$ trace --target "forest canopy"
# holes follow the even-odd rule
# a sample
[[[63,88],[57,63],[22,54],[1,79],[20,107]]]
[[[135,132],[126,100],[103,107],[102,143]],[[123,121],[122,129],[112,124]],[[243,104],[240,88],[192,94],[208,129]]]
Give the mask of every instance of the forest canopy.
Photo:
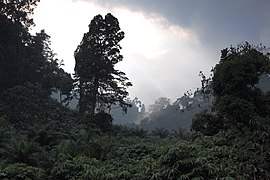
[[[131,127],[112,124],[113,117],[110,113],[111,108],[118,105],[126,110],[132,103],[142,118],[146,107],[137,99],[132,100],[127,99],[128,95],[127,87],[132,86],[124,72],[115,69],[115,65],[123,59],[120,50],[119,42],[124,38],[124,32],[120,30],[119,23],[116,17],[111,14],[107,14],[104,19],[101,15],[96,15],[90,23],[89,28],[75,52],[76,65],[74,78],[62,69],[62,64],[50,47],[50,36],[43,30],[33,35],[28,31],[34,24],[31,16],[39,0],[25,0],[19,1],[5,0],[0,2],[0,156],[0,179],[228,179],[270,179],[270,142],[270,92],[264,92],[258,86],[258,82],[263,75],[269,76],[270,64],[268,49],[263,46],[255,46],[248,43],[241,43],[235,47],[226,48],[221,51],[221,59],[212,71],[212,75],[208,79],[201,71],[202,87],[197,90],[192,98],[187,95],[179,99],[173,104],[165,97],[158,99],[151,108],[151,113],[143,122],[147,125],[155,119],[168,124],[170,119],[177,120],[176,113],[191,112],[196,107],[200,108],[191,123],[191,132],[187,133],[180,127],[171,132],[167,129],[163,128],[147,131],[137,126]],[[64,104],[74,97],[75,92],[79,92],[79,109],[71,109]],[[59,92],[61,101],[52,100],[51,95],[53,91]],[[204,104],[206,99],[210,99],[209,104]]]

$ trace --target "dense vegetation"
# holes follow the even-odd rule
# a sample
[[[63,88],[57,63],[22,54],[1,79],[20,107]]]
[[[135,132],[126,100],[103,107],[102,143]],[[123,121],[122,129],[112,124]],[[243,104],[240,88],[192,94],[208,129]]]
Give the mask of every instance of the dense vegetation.
[[[256,47],[246,43],[222,50],[221,61],[214,67],[212,78],[207,78],[203,75],[201,91],[204,97],[215,96],[213,105],[195,116],[192,122],[192,134],[184,134],[181,128],[171,133],[165,129],[156,129],[150,133],[137,127],[129,128],[122,126],[112,125],[112,116],[103,110],[91,110],[91,104],[82,112],[69,109],[61,103],[51,99],[50,95],[53,90],[57,90],[64,94],[65,100],[70,99],[73,82],[71,76],[62,69],[49,46],[49,36],[43,31],[32,36],[28,31],[33,22],[30,16],[37,2],[33,0],[15,1],[0,1],[0,78],[0,179],[227,179],[270,179],[270,173],[270,118],[270,93],[264,93],[256,85],[262,75],[269,74],[270,66],[269,54],[265,52],[265,48],[261,46]],[[166,103],[166,99],[160,99],[152,110],[173,108]],[[111,99],[110,103],[122,101],[127,95],[125,89],[118,88],[113,82],[115,88],[123,93],[120,99]],[[104,74],[109,77],[111,72]],[[190,111],[187,107],[184,111]]]

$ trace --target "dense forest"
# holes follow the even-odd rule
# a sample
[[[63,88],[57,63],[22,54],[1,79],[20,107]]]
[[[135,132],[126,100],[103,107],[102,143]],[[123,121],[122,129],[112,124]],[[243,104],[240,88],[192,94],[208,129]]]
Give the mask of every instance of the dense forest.
[[[212,70],[211,76],[207,77],[200,71],[201,87],[193,93],[189,92],[184,96],[171,104],[167,97],[159,98],[147,113],[141,101],[128,99],[128,87],[132,86],[125,73],[115,69],[115,65],[122,60],[120,41],[125,37],[116,17],[111,14],[95,16],[90,23],[89,30],[84,35],[74,54],[76,64],[74,77],[62,69],[62,64],[50,47],[50,37],[44,30],[34,35],[29,32],[34,23],[31,17],[39,0],[0,0],[0,179],[139,179],[222,179],[226,180],[241,179],[270,179],[270,92],[257,85],[263,77],[269,77],[270,69],[269,50],[262,45],[252,45],[247,42],[221,50],[220,60]],[[130,118],[141,119],[140,125],[125,126],[113,124],[115,118],[114,109],[123,113],[131,112]],[[192,121],[184,120],[173,129],[180,113],[192,119]],[[79,103],[74,110],[67,105],[73,98]],[[151,123],[163,123],[163,128],[150,128]],[[59,101],[52,98],[53,91],[59,95]],[[136,121],[130,119],[130,124]]]

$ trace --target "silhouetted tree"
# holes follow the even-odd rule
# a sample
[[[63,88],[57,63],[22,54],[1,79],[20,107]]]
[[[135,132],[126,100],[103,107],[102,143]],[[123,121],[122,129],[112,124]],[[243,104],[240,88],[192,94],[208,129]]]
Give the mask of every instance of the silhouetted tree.
[[[0,12],[1,16],[5,16],[6,17],[14,23],[20,26],[23,26],[26,30],[32,26],[33,24],[34,26],[34,22],[31,16],[34,12],[35,7],[36,7],[38,2],[40,2],[40,0],[1,0],[0,3]]]
[[[50,47],[51,43],[50,36],[46,34],[44,30],[41,31],[31,38],[33,39],[29,49],[29,54],[33,54],[30,59],[29,62],[25,63],[28,67],[27,66],[28,71],[24,73],[29,75],[26,80],[34,83],[38,82],[42,87],[43,89],[48,91],[48,94],[50,94],[53,88],[59,90],[61,94],[69,96],[72,89],[73,84],[73,80],[70,74],[64,71],[61,67],[64,64],[56,58],[55,59],[55,54]],[[31,81],[31,77],[36,79]]]
[[[20,69],[19,69],[25,56],[24,48],[25,46],[22,38],[26,39],[25,34],[28,33],[24,30],[23,26],[17,25],[5,16],[1,14],[0,17],[0,35],[1,33],[0,40],[0,80],[1,78],[0,85],[0,90],[4,90],[7,88],[12,87],[20,83]]]
[[[266,48],[262,46],[253,46],[246,42],[238,45],[237,47],[232,47],[221,50],[221,57],[220,61],[213,70],[213,79],[208,79],[203,76],[203,80],[207,79],[207,83],[202,87],[209,90],[209,86],[215,98],[213,109],[214,114],[211,114],[204,112],[194,117],[192,125],[192,129],[196,131],[203,132],[203,134],[210,134],[212,135],[216,133],[221,129],[237,128],[242,131],[245,127],[252,128],[256,128],[256,125],[267,126],[264,122],[260,121],[268,116],[266,97],[256,84],[258,84],[261,76],[265,74],[269,73],[270,61],[268,55],[263,52]]]
[[[249,125],[254,126],[250,124],[256,116],[260,116],[265,117],[266,113],[264,96],[261,90],[255,85],[259,83],[260,77],[264,74],[269,72],[269,66],[270,64],[269,57],[262,52],[262,48],[253,46],[247,43],[245,43],[237,46],[236,48],[232,47],[229,49],[222,50],[222,54],[221,59],[214,69],[213,79],[212,84],[214,96],[216,97],[215,107],[221,117],[223,117],[226,122],[225,123],[230,126],[233,125],[238,126]]]
[[[22,76],[24,72],[22,68],[25,61],[31,55],[26,52],[26,47],[28,47],[31,42],[31,36],[27,29],[34,25],[33,19],[31,17],[34,9],[39,1],[40,0],[24,0],[20,1],[16,0],[5,0],[0,2],[0,57],[0,90],[2,91],[13,86],[24,83],[23,82]]]
[[[126,90],[127,87],[132,85],[128,80],[124,73],[114,68],[115,64],[122,61],[123,57],[120,53],[121,46],[118,44],[124,37],[124,32],[120,30],[118,19],[111,14],[107,14],[104,19],[100,14],[94,17],[89,26],[89,30],[84,36],[80,44],[75,51],[75,57],[76,63],[75,68],[76,86],[80,96],[79,103],[79,111],[83,114],[87,112],[93,115],[96,110],[103,110],[110,107],[112,104],[119,103],[121,107],[125,108],[130,105],[125,102],[128,93]]]
[[[50,48],[50,36],[46,34],[44,30],[33,36],[27,31],[34,25],[33,19],[31,17],[35,8],[38,1],[40,0],[28,0],[16,1],[6,0],[0,2],[0,31],[1,35],[0,40],[0,88],[1,92],[9,88],[12,88],[18,85],[23,85],[28,82],[35,84],[39,84],[50,95],[53,88],[61,89],[68,96],[72,86],[72,79],[70,75],[60,68],[61,65],[53,52]]]

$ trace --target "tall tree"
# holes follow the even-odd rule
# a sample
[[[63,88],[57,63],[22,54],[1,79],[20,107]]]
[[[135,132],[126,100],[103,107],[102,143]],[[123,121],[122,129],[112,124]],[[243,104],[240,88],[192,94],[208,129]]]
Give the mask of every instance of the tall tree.
[[[70,75],[65,72],[60,68],[60,64],[54,53],[50,48],[50,36],[47,35],[44,30],[33,36],[29,33],[29,28],[35,25],[31,16],[39,0],[1,0],[0,3],[0,77],[0,93],[6,90],[6,89],[14,87],[18,85],[23,85],[28,82],[35,84],[39,84],[50,96],[52,88],[60,89],[64,94],[69,95],[72,85],[72,80]]]
[[[43,89],[47,91],[50,96],[52,89],[56,89],[60,91],[60,93],[69,97],[70,91],[71,93],[73,81],[70,74],[65,72],[61,67],[64,64],[56,58],[54,53],[50,46],[51,45],[50,36],[46,34],[44,30],[41,30],[41,32],[37,33],[32,38],[31,42],[27,48],[28,52],[31,56],[29,57],[27,62],[24,63],[26,67],[24,68],[29,70],[24,72],[24,76],[26,76],[25,81],[36,83],[40,84]]]
[[[31,36],[27,29],[34,25],[33,20],[31,17],[34,9],[39,1],[40,0],[2,0],[0,3],[0,58],[0,89],[1,91],[19,84],[23,84],[21,76],[23,72],[22,71],[22,65],[29,54],[25,51],[27,46],[31,43]]]
[[[220,129],[224,129],[236,128],[242,131],[245,128],[255,129],[258,125],[264,128],[269,126],[269,122],[263,120],[269,116],[269,112],[267,108],[269,105],[267,101],[267,95],[262,92],[257,85],[258,85],[261,76],[270,72],[270,62],[269,55],[266,48],[262,46],[254,46],[247,43],[243,43],[235,47],[226,48],[221,51],[221,57],[220,61],[213,70],[213,76],[212,80],[206,82],[204,89],[210,87],[215,98],[214,105],[212,109],[215,112],[210,114],[205,111],[193,119],[192,128],[196,131],[206,132],[216,134]],[[206,79],[204,76],[203,81]]]
[[[213,80],[212,82],[213,92],[216,98],[215,107],[218,111],[220,116],[224,118],[225,123],[229,126],[233,125],[236,126],[254,126],[254,121],[255,117],[265,117],[267,113],[265,106],[265,96],[260,89],[255,85],[259,83],[260,76],[269,73],[270,61],[268,56],[263,53],[264,47],[261,46],[257,47],[253,46],[248,43],[243,43],[229,49],[222,50],[221,59],[214,69]]]
[[[94,17],[89,26],[89,30],[84,36],[80,44],[77,48],[74,55],[76,63],[75,68],[75,73],[77,89],[79,92],[80,97],[79,102],[79,109],[80,113],[85,113],[87,112],[94,116],[96,110],[103,110],[111,106],[112,104],[119,103],[121,107],[125,108],[130,105],[124,101],[128,95],[127,88],[132,85],[128,80],[124,72],[119,71],[114,68],[118,62],[122,61],[123,57],[120,53],[121,47],[119,43],[124,37],[124,32],[120,30],[118,19],[111,14],[107,14],[104,19],[100,14]]]

